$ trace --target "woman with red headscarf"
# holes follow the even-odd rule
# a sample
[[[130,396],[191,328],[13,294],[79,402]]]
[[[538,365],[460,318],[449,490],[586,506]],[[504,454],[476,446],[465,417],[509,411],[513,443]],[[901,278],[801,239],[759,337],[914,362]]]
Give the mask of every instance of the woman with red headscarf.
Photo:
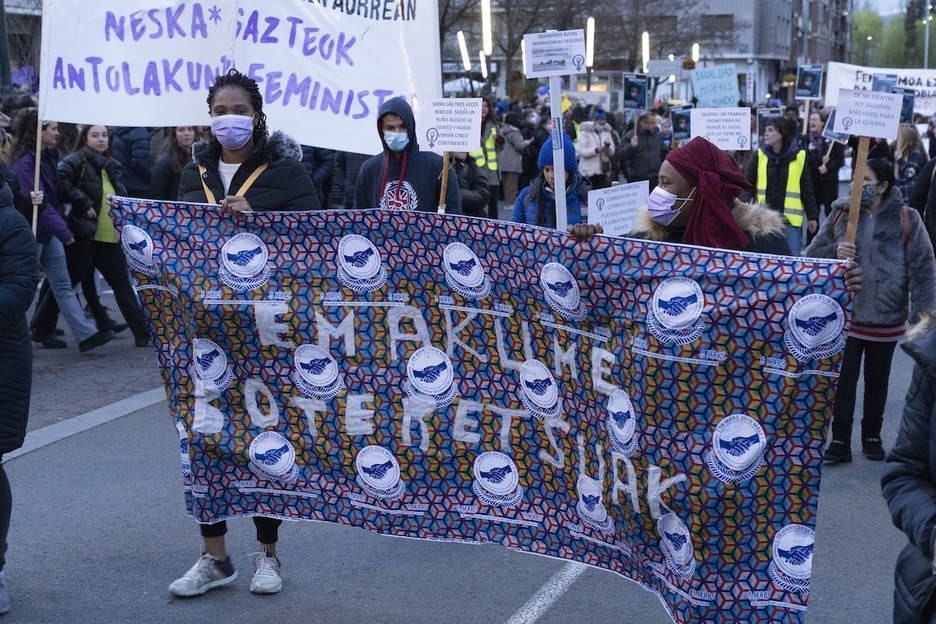
[[[791,254],[785,235],[785,220],[781,214],[762,205],[742,203],[738,198],[741,192],[752,187],[731,157],[704,138],[698,137],[668,153],[660,169],[658,186],[653,188],[645,206],[638,214],[636,228],[628,237],[671,243],[679,243],[719,249],[782,255]],[[604,231],[601,225],[584,223],[569,226],[568,232],[585,243]],[[848,289],[856,291],[861,289],[862,272],[860,267],[851,262],[845,278]]]
[[[658,186],[651,191],[646,208],[639,213],[633,237],[666,242],[682,243],[714,248],[788,255],[790,251],[785,236],[785,225],[782,215],[764,206],[745,204],[737,200],[742,191],[750,188],[750,184],[729,155],[704,138],[697,137],[680,148],[670,152],[660,167]]]

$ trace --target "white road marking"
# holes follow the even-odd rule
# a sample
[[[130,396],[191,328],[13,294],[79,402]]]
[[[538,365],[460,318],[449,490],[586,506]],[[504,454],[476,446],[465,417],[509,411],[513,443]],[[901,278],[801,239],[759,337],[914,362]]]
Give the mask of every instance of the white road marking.
[[[572,584],[588,567],[584,564],[571,562],[563,566],[563,568],[551,577],[530,599],[520,610],[511,617],[507,624],[531,624],[535,622],[550,608],[553,603],[565,593]]]
[[[77,434],[151,406],[166,401],[165,388],[159,387],[104,406],[72,418],[27,433],[23,447],[15,451],[5,454],[3,458],[4,462],[8,461]]]

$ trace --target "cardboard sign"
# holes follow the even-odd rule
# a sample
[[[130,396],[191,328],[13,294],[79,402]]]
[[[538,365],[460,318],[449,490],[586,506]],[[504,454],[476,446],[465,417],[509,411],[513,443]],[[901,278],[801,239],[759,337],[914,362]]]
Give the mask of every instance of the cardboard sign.
[[[732,107],[736,106],[739,100],[739,94],[736,68],[734,64],[730,64],[692,70],[692,83],[697,102],[697,106],[701,108],[708,108],[724,106]]]
[[[645,180],[632,183],[596,190],[588,191],[589,221],[593,223],[599,223],[603,226],[604,234],[612,236],[625,236],[633,231],[639,209],[646,205],[646,200],[649,194],[649,180]]]
[[[892,90],[893,93],[901,95],[903,99],[901,108],[900,123],[905,123],[912,124],[914,121],[914,111],[916,94],[914,90],[895,87]]]
[[[582,73],[586,72],[585,59],[585,44],[584,29],[575,30],[525,34],[524,38],[526,66],[525,73],[527,78],[534,78],[554,76],[562,76]]]
[[[833,141],[844,144],[847,144],[850,135],[846,133],[841,133],[833,132],[832,128],[833,128],[836,112],[834,108],[833,108],[830,113],[823,130],[822,136],[827,139]]]
[[[670,116],[673,127],[673,136],[674,140],[681,141],[691,139],[691,116],[690,112],[693,108],[692,104],[687,106],[670,108]]]
[[[446,151],[455,152],[470,152],[480,149],[481,117],[481,98],[451,98],[434,100],[420,106],[416,114],[418,132],[423,135],[419,137],[420,150],[441,153]]]
[[[701,136],[714,144],[721,149],[726,151],[751,150],[750,130],[751,126],[751,114],[749,108],[698,108],[691,111],[691,128],[693,138]]]
[[[821,87],[823,71],[823,65],[819,64],[810,64],[798,66],[797,79],[796,99],[807,100],[816,100],[820,99]]]
[[[623,108],[632,109],[642,109],[646,108],[647,96],[647,79],[645,75],[639,74],[624,74],[624,89]]]
[[[896,137],[898,129],[903,97],[897,94],[869,91],[841,89],[838,96],[837,113],[832,131],[890,140]]]

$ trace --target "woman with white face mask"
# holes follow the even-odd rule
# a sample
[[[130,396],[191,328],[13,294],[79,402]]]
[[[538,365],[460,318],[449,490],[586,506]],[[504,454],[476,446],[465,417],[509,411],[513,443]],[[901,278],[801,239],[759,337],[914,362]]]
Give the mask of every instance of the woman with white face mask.
[[[254,210],[301,210],[320,209],[320,203],[313,183],[301,162],[301,149],[296,141],[280,131],[269,134],[260,91],[254,80],[232,69],[229,73],[220,76],[209,90],[208,101],[213,139],[207,142],[201,141],[193,145],[193,161],[182,170],[178,198],[184,201],[220,204],[222,211],[235,213]]]
[[[825,454],[825,462],[830,464],[850,462],[852,429],[859,373],[863,360],[865,385],[861,429],[862,452],[869,460],[885,460],[881,431],[891,363],[897,342],[904,337],[906,321],[922,315],[930,319],[936,312],[936,262],[929,236],[918,212],[905,206],[900,191],[896,188],[893,163],[886,159],[870,159],[861,186],[852,190],[861,194],[861,207],[855,243],[844,243],[851,197],[843,197],[832,203],[832,213],[805,252],[806,256],[836,258],[858,258],[868,275],[864,289],[853,299],[851,323],[846,342],[833,415],[832,440]]]

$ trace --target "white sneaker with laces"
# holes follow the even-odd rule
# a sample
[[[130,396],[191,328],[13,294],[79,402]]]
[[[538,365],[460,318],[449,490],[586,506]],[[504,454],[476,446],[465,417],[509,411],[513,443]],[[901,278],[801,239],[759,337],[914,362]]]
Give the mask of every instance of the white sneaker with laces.
[[[252,555],[255,570],[250,587],[251,592],[257,594],[271,594],[280,592],[282,589],[282,579],[280,575],[280,561],[274,556],[268,556],[267,552],[264,548],[262,551]]]
[[[169,587],[169,592],[175,596],[186,597],[201,595],[211,589],[227,585],[233,582],[237,577],[237,571],[231,567],[231,574],[227,575],[219,566],[220,560],[206,553],[202,555],[199,559],[183,576],[172,583]]]

